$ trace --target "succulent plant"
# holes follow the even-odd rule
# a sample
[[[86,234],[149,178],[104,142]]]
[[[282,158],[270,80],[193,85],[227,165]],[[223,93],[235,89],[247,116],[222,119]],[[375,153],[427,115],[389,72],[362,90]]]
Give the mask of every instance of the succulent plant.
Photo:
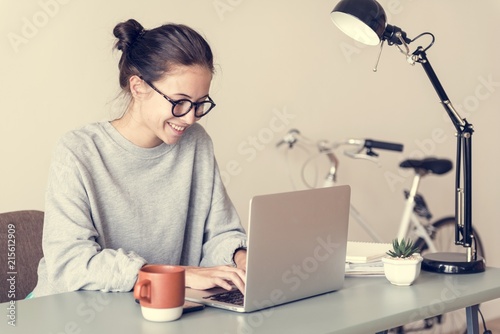
[[[411,240],[405,240],[404,238],[399,241],[396,237],[392,242],[393,249],[388,251],[386,254],[394,258],[407,258],[411,256],[415,253],[419,251],[418,247],[414,245],[413,241]]]

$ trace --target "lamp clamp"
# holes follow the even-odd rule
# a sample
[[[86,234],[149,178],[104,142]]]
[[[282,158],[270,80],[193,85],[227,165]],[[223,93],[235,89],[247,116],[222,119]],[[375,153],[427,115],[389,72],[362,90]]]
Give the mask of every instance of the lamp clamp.
[[[407,37],[406,33],[402,29],[398,27],[393,25],[387,24],[382,37],[381,39],[386,40],[387,40],[389,45],[395,45],[393,44],[400,45],[405,44],[405,45],[411,42],[411,40]]]

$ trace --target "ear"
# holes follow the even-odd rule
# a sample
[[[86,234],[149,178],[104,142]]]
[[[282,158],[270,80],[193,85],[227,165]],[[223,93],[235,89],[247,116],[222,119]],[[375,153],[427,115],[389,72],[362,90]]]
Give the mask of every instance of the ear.
[[[145,83],[139,76],[135,75],[134,75],[129,78],[129,85],[131,94],[134,99],[142,99],[148,91],[148,90]]]

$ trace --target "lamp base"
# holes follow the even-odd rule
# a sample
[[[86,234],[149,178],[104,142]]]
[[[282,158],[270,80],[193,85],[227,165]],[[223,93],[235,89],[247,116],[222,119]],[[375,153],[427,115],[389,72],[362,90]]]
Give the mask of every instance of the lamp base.
[[[485,270],[485,261],[483,257],[477,255],[477,259],[468,262],[465,253],[441,252],[438,253],[434,253],[423,255],[422,270],[433,272],[451,274],[466,274],[484,272]]]

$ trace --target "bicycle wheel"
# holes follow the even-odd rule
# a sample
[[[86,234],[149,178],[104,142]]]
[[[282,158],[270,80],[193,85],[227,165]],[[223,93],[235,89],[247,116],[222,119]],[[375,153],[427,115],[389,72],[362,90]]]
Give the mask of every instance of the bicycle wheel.
[[[466,333],[466,317],[465,310],[458,310],[456,311],[447,313],[421,321],[409,324],[404,326],[401,333],[442,333],[459,334]],[[464,252],[463,247],[455,245],[455,218],[451,216],[440,219],[435,222],[429,227],[428,231],[436,247],[438,252]],[[484,258],[484,249],[478,233],[473,229],[476,250],[478,254]],[[429,247],[423,238],[419,238],[414,244],[419,247],[422,255],[429,252]]]
[[[440,219],[433,223],[429,229],[430,236],[436,247],[438,252],[462,252],[464,247],[455,245],[455,218],[451,216]],[[473,232],[476,250],[478,255],[484,257],[484,249],[480,238],[476,230],[473,227]],[[428,246],[423,238],[419,238],[415,243],[417,247],[421,250],[421,254],[424,254],[428,252]]]

